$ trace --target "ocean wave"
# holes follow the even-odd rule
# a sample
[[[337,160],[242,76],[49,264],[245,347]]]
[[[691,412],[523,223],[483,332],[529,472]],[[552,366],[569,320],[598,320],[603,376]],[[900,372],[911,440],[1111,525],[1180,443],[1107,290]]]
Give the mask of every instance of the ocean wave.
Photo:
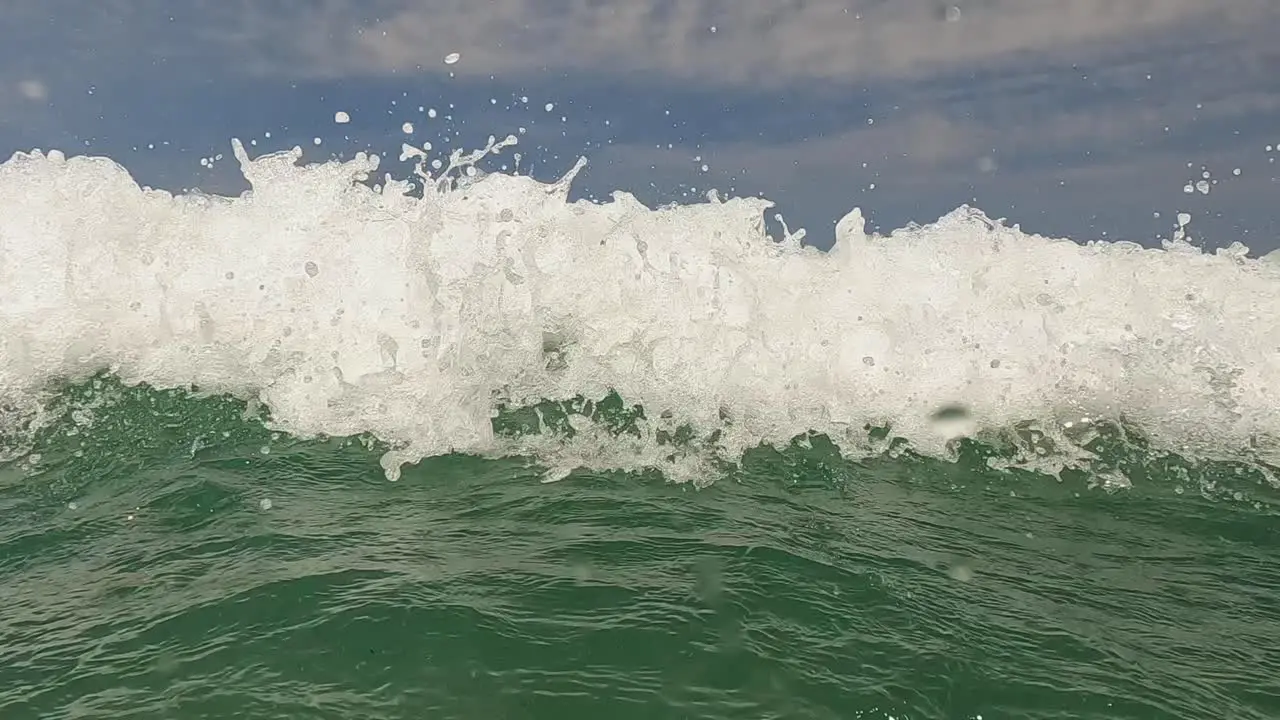
[[[559,183],[475,170],[475,163],[514,142],[509,137],[431,174],[422,156],[415,179],[374,181],[378,157],[300,165],[300,149],[250,160],[238,142],[234,148],[253,190],[235,198],[140,188],[125,169],[108,158],[20,152],[0,167],[0,418],[11,433],[37,426],[42,394],[53,382],[110,372],[125,382],[229,394],[265,404],[274,427],[300,437],[370,435],[387,444],[386,474],[395,479],[402,464],[440,453],[537,454],[549,459],[553,477],[575,467],[665,467],[681,478],[702,477],[717,458],[730,461],[762,443],[784,444],[813,431],[834,438],[850,453],[882,451],[869,429],[883,427],[924,455],[955,456],[958,439],[1000,432],[1020,447],[1022,462],[1063,466],[1089,459],[1093,428],[1117,422],[1184,456],[1279,461],[1280,267],[1238,245],[1209,254],[1177,239],[1155,250],[1124,242],[1076,242],[1027,234],[965,206],[931,224],[870,236],[857,209],[840,221],[831,252],[801,246],[799,233],[771,239],[764,227],[765,200],[743,197],[651,209],[621,191],[603,203],[567,199],[579,162]],[[625,433],[593,411],[564,414],[574,433],[503,433],[503,412],[536,408],[612,396],[645,410]],[[683,433],[698,450],[673,454],[669,440]]]

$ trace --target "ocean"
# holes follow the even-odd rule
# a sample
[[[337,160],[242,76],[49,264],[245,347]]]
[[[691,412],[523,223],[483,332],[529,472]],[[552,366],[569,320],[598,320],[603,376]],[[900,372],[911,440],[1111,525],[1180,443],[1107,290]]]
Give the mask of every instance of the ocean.
[[[234,198],[142,188],[111,158],[19,152],[0,173],[0,718],[557,718],[854,718],[858,719],[1280,718],[1280,402],[1280,264],[1238,245],[1209,252],[1176,235],[1159,247],[1038,237],[970,208],[884,236],[868,234],[857,209],[840,221],[830,252],[766,234],[767,200],[717,197],[651,209],[624,192],[600,203],[568,199],[577,166],[552,184],[503,169],[514,137],[437,166],[406,145],[418,173],[406,181],[380,176],[377,156],[301,164],[299,150],[254,157],[234,145],[251,192]]]

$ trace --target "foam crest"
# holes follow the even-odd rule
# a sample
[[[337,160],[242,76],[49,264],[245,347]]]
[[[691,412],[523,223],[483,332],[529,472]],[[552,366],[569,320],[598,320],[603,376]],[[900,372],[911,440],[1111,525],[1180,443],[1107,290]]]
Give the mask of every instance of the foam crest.
[[[827,253],[766,236],[763,199],[741,199],[650,209],[623,192],[607,203],[567,202],[571,174],[551,185],[521,176],[476,173],[470,164],[508,141],[455,161],[436,177],[419,169],[420,199],[403,182],[364,183],[379,167],[375,156],[299,166],[299,150],[250,159],[235,145],[252,190],[238,199],[140,189],[124,168],[105,158],[20,153],[0,167],[0,395],[16,404],[56,378],[77,378],[109,368],[127,381],[231,393],[264,401],[279,428],[302,436],[372,433],[397,448],[384,461],[392,478],[401,463],[441,452],[537,452],[557,465],[666,466],[689,478],[705,472],[705,456],[678,455],[654,438],[687,425],[728,459],[761,442],[781,443],[812,429],[853,444],[871,425],[889,425],[922,452],[942,453],[954,436],[1033,420],[1068,447],[1083,418],[1123,418],[1171,449],[1210,456],[1249,454],[1274,460],[1280,421],[1280,265],[1247,258],[1241,245],[1209,255],[1179,241],[1154,250],[1127,243],[1078,243],[1026,235],[964,207],[927,226],[869,237],[857,209],[838,224],[835,248]],[[577,397],[598,398],[612,391],[646,411],[633,436],[582,426],[572,439],[494,436],[495,409]]]

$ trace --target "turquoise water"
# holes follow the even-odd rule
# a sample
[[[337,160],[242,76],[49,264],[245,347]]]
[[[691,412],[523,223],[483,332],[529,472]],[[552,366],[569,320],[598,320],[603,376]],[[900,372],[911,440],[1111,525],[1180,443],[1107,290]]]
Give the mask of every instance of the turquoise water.
[[[444,455],[406,466],[399,482],[386,481],[374,440],[296,438],[264,428],[264,413],[225,396],[201,397],[98,379],[61,390],[52,404],[65,413],[40,433],[31,452],[0,467],[0,718],[19,718],[1260,718],[1280,717],[1280,566],[1276,562],[1278,494],[1257,466],[1183,461],[1112,428],[1090,446],[1132,483],[1109,491],[1083,471],[1058,478],[1022,471],[995,471],[981,460],[995,449],[970,443],[949,461],[896,450],[855,462],[844,458],[820,435],[781,448],[757,447],[708,487],[670,483],[657,472],[578,472],[548,484],[536,459]]]

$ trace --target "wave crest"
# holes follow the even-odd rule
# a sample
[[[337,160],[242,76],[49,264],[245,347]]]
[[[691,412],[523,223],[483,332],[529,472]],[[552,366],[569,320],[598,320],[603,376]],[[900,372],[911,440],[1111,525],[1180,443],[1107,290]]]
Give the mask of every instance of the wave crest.
[[[492,142],[432,175],[420,159],[417,179],[369,185],[377,157],[299,165],[298,150],[253,159],[234,147],[253,190],[236,199],[142,189],[111,159],[35,152],[15,155],[0,171],[0,397],[31,398],[56,378],[83,378],[107,369],[127,382],[228,393],[266,403],[275,426],[299,436],[373,434],[393,447],[384,462],[392,478],[401,463],[444,452],[505,453],[525,449],[573,463],[623,467],[677,461],[654,438],[669,425],[714,440],[715,456],[730,459],[761,443],[784,444],[811,431],[864,440],[869,426],[890,426],[919,453],[954,455],[954,439],[1032,421],[1039,432],[1058,438],[1052,454],[1066,464],[1088,452],[1072,435],[1084,419],[1118,420],[1187,455],[1277,459],[1280,412],[1273,390],[1280,379],[1280,267],[1248,257],[1239,246],[1210,255],[1178,241],[1153,250],[1128,243],[1080,243],[1028,235],[965,206],[927,226],[906,228],[887,237],[868,235],[857,209],[839,223],[830,253],[800,246],[798,233],[776,242],[763,229],[767,200],[741,198],[651,209],[624,192],[606,203],[568,202],[569,185],[581,162],[559,183],[471,169],[510,142]],[[499,409],[612,394],[646,408],[652,428],[624,443],[617,432],[579,432],[571,443],[494,432]],[[690,476],[706,472],[706,455],[687,460]]]

